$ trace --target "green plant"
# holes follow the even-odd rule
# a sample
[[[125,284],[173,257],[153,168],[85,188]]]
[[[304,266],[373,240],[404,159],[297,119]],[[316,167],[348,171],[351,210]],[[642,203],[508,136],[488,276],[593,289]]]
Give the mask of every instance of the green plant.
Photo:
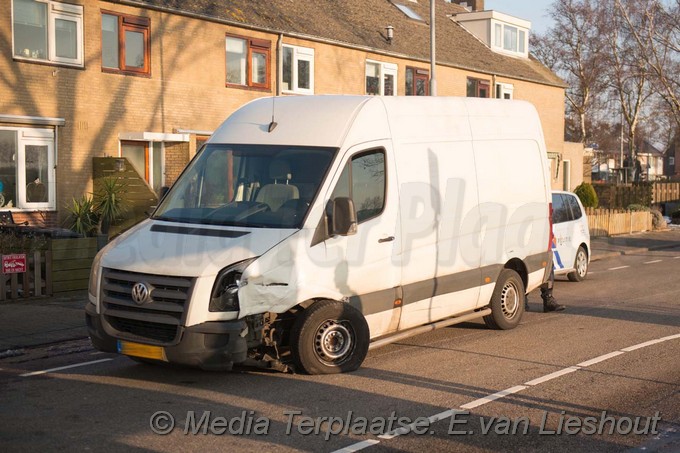
[[[79,234],[86,236],[93,235],[99,222],[99,216],[95,209],[95,205],[92,198],[89,196],[84,196],[79,199],[72,198],[71,203],[66,206],[69,215],[66,220],[67,227]]]
[[[110,225],[121,217],[127,210],[127,205],[122,195],[126,192],[127,186],[122,180],[112,177],[106,177],[97,182],[97,188],[94,194],[94,208],[99,216],[99,223],[98,228],[101,234],[108,234]]]
[[[647,207],[643,205],[639,204],[632,204],[625,208],[629,211],[636,211],[634,212],[643,211],[647,211],[651,210]]]
[[[599,204],[598,196],[593,187],[590,183],[584,182],[578,186],[574,189],[574,193],[578,196],[582,204],[586,207],[597,208]]]

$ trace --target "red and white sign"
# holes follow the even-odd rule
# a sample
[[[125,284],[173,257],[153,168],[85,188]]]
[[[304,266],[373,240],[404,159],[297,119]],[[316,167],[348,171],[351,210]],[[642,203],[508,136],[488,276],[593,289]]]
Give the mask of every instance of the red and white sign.
[[[26,272],[26,254],[11,254],[9,255],[2,255],[2,274],[22,273]]]

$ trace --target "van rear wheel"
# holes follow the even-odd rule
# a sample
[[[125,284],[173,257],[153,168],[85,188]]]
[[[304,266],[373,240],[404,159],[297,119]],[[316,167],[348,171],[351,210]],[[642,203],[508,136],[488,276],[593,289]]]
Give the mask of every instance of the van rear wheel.
[[[358,310],[346,303],[330,300],[325,300],[313,304],[299,315],[293,326],[291,338],[291,348],[296,368],[310,374],[331,374],[357,370],[367,355],[370,338],[368,325],[364,317]]]
[[[523,282],[518,273],[510,269],[504,269],[500,274],[492,295],[490,306],[492,313],[483,318],[486,325],[490,328],[504,330],[512,329],[518,325],[524,311],[525,291]]]
[[[577,251],[574,264],[575,271],[569,273],[567,276],[569,280],[575,282],[579,282],[585,280],[588,270],[588,256],[586,251],[584,247],[580,246]]]

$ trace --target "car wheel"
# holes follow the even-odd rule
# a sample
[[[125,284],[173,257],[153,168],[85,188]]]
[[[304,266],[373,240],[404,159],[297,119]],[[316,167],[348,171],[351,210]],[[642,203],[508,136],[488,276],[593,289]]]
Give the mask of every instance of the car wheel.
[[[500,274],[492,295],[490,305],[492,313],[483,318],[486,324],[490,328],[504,330],[512,329],[518,325],[524,311],[525,291],[523,282],[518,273],[510,269],[504,269]]]
[[[293,326],[291,338],[291,348],[296,369],[303,371],[309,374],[331,374],[357,370],[367,355],[370,338],[368,325],[364,317],[357,309],[346,303],[330,300],[325,300],[316,303],[301,312]]]
[[[580,246],[576,254],[574,265],[575,271],[570,272],[567,276],[570,281],[577,282],[583,281],[586,278],[588,270],[588,256],[586,251],[584,247]]]

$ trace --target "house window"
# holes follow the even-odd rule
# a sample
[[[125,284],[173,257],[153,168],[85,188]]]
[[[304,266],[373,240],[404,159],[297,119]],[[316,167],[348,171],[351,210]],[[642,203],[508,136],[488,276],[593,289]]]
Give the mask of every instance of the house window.
[[[675,161],[674,156],[669,156],[669,165],[675,165]]]
[[[395,64],[370,61],[366,61],[366,94],[373,95],[396,96],[397,70],[397,65]]]
[[[121,72],[131,74],[150,75],[150,18],[112,14],[107,12],[102,14],[102,69],[107,72]]]
[[[425,69],[407,67],[406,72],[405,93],[408,97],[410,95],[421,96],[429,96],[429,71]]]
[[[47,1],[25,0],[13,0],[13,26],[14,54],[15,58],[79,66],[83,66],[83,6]]]
[[[314,49],[287,45],[283,45],[283,53],[282,57],[283,61],[282,88],[284,92],[307,94],[314,94]]]
[[[512,25],[498,23],[494,23],[493,34],[493,47],[503,51],[525,56],[527,55],[527,31]]]
[[[499,99],[505,99],[509,100],[513,99],[513,94],[514,88],[512,84],[500,83],[496,83],[496,90],[495,97]]]
[[[227,35],[226,40],[226,84],[267,89],[270,87],[270,41],[246,38]]]
[[[471,78],[467,78],[467,97],[477,97],[486,98],[490,97],[490,82],[487,80]]]
[[[55,196],[54,133],[51,129],[11,128],[1,127],[0,132],[0,198],[0,208],[39,209],[55,209]]]

